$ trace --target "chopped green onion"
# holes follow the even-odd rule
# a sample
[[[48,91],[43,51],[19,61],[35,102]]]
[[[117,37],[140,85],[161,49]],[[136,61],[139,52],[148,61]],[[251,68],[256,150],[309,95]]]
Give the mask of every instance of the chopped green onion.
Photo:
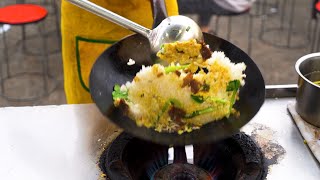
[[[127,90],[123,91],[121,91],[121,89],[119,85],[117,83],[114,87],[114,91],[112,93],[113,100],[119,99],[123,99],[127,100],[128,98],[128,92]]]
[[[200,103],[200,104],[204,102],[205,100],[203,96],[199,96],[191,94],[191,97],[195,102]]]
[[[160,47],[160,51],[158,51],[162,54],[166,53],[165,52],[164,44],[163,43]]]
[[[185,69],[189,67],[189,64],[185,65],[177,66],[171,66],[165,67],[165,72],[166,74],[170,72],[175,72],[177,70]]]
[[[164,106],[162,107],[161,111],[158,115],[157,117],[157,121],[159,121],[160,117],[167,111],[170,105],[174,105],[173,106],[181,108],[182,107],[182,103],[178,100],[174,98],[170,98],[169,100],[165,102]]]
[[[193,118],[193,117],[207,113],[213,112],[214,110],[214,108],[210,107],[200,110],[197,110],[191,113],[192,114],[188,114],[184,117],[187,118]]]
[[[230,101],[230,106],[229,110],[231,113],[231,111],[236,99],[236,95],[238,90],[240,87],[240,81],[238,80],[232,80],[234,81],[230,81],[227,87],[227,91],[233,91]]]
[[[169,100],[167,101],[166,102],[162,108],[160,113],[158,115],[157,120],[158,122],[161,116],[162,116],[164,112],[166,112],[169,107],[170,103],[171,104]]]
[[[239,89],[240,85],[240,81],[238,80],[234,80],[232,81],[231,81],[228,83],[226,91],[237,91]]]
[[[227,103],[227,100],[219,98],[214,97],[210,97],[204,98],[203,96],[199,96],[191,94],[191,98],[196,102],[201,104],[202,103],[207,100],[214,102],[223,104]]]
[[[231,112],[233,106],[235,102],[236,98],[235,98],[237,91],[233,91],[230,102],[230,106],[229,111]]]
[[[213,97],[210,97],[209,100],[211,100],[211,101],[223,104],[227,103],[227,100]]]
[[[189,31],[191,27],[189,25],[186,29],[187,33]]]
[[[210,86],[211,85],[204,83],[201,88],[201,92],[202,91],[208,92],[210,90]]]
[[[170,101],[167,101],[164,105],[161,111],[162,113],[161,114],[165,112],[168,108],[170,104]]]
[[[181,108],[182,107],[182,103],[178,100],[174,98],[170,98],[169,100],[170,104],[176,107]]]

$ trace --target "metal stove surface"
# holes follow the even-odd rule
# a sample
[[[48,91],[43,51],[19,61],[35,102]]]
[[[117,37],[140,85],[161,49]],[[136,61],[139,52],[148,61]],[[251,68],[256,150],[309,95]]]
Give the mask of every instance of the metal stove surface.
[[[101,172],[98,166],[98,161],[102,151],[121,131],[105,119],[93,104],[87,105],[75,105],[47,106],[12,108],[0,108],[0,179],[31,179],[35,180],[40,179],[101,179]],[[266,99],[265,103],[259,112],[251,122],[241,129],[250,136],[261,146],[267,160],[268,165],[268,170],[267,179],[282,179],[286,178],[295,179],[309,179],[307,180],[319,179],[320,175],[320,166],[304,143],[302,137],[290,116],[287,110],[287,104],[295,98],[284,98],[282,99]]]

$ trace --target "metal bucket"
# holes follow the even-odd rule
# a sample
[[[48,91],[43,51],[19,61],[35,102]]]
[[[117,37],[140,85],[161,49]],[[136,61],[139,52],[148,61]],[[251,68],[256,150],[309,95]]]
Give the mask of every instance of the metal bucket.
[[[309,54],[302,57],[296,62],[295,69],[299,76],[298,83],[298,88],[296,98],[297,101],[296,106],[296,110],[301,117],[306,121],[315,126],[320,127],[320,86],[315,83],[316,81],[320,81],[320,53],[312,53],[314,54]]]

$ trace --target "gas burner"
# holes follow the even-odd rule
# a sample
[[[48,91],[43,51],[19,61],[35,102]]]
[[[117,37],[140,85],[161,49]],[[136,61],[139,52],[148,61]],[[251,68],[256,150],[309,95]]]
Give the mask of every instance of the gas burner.
[[[236,134],[229,138],[213,144],[203,144],[193,145],[193,151],[192,164],[188,163],[186,154],[185,147],[174,147],[173,162],[169,160],[168,146],[160,145],[145,141],[131,136],[126,133],[122,133],[115,139],[103,153],[100,158],[99,166],[109,179],[130,179],[134,180],[139,179],[153,179],[157,180],[164,179],[178,180],[209,179],[219,180],[220,179],[263,179],[265,175],[265,169],[263,157],[261,150],[249,136],[243,133]]]
[[[173,163],[175,164],[170,164],[163,167],[155,173],[152,179],[165,180],[171,179],[174,180],[207,180],[212,179],[210,174],[206,171],[196,166],[191,164],[181,163]]]

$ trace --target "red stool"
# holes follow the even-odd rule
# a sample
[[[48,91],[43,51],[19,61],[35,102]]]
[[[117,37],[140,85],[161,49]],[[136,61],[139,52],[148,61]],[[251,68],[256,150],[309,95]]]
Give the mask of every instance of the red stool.
[[[3,28],[5,24],[16,26],[23,26],[27,24],[37,23],[45,19],[48,13],[46,9],[40,6],[32,4],[17,4],[15,5],[10,5],[0,8],[0,23],[2,31],[3,49],[4,61],[0,61],[0,80],[1,88],[0,95],[6,99],[10,101],[26,101],[35,100],[49,94],[50,92],[48,85],[49,76],[48,71],[48,54],[47,45],[44,33],[41,30],[40,26],[38,26],[39,36],[41,37],[42,41],[41,45],[43,49],[40,54],[41,60],[42,72],[26,72],[12,73],[10,68],[9,53],[7,42],[6,30]],[[23,76],[40,76],[43,81],[43,89],[41,93],[37,92],[36,94],[34,91],[32,96],[27,96],[23,95],[22,97],[18,96],[14,96],[10,95],[10,90],[6,90],[6,85],[11,84],[5,82],[14,78]],[[27,87],[18,87],[23,89]],[[6,72],[6,76],[2,75]],[[7,71],[2,71],[5,69]],[[2,66],[5,65],[5,68]]]

